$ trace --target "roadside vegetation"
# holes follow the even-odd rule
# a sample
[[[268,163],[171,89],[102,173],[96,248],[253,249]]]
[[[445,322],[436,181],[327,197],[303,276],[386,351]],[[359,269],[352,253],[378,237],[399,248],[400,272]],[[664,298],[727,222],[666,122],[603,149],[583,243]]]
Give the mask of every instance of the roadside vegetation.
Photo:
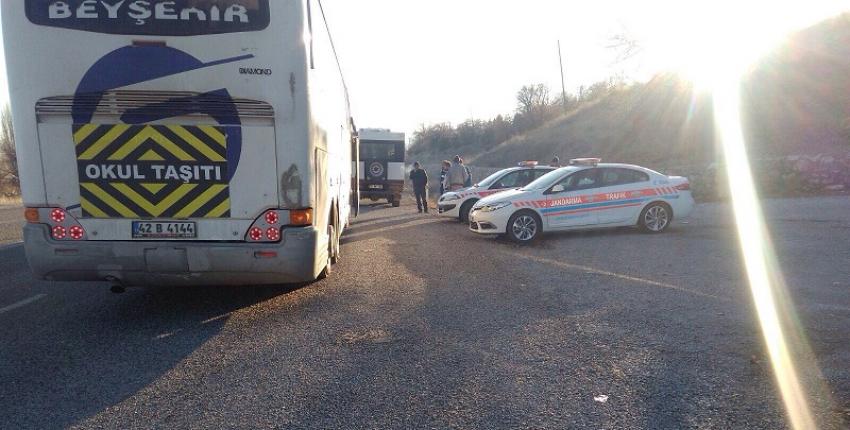
[[[544,85],[527,85],[517,93],[517,107],[514,113],[487,120],[473,119],[457,125],[443,124],[422,127],[415,133],[410,151],[411,157],[432,164],[451,155],[460,154],[474,167],[505,167],[527,159],[548,162],[555,154],[563,160],[579,157],[601,157],[607,161],[640,164],[666,173],[683,174],[692,178],[697,196],[703,199],[724,198],[728,188],[723,177],[722,156],[716,143],[712,99],[709,92],[699,90],[683,78],[672,74],[661,74],[646,82],[629,83],[624,78],[614,78],[580,89],[579,94],[553,95]],[[743,95],[742,112],[751,157],[761,190],[767,195],[797,195],[850,190],[850,59],[850,13],[799,32],[752,67],[742,82]],[[626,43],[628,56],[636,48]]]
[[[0,204],[9,204],[17,202],[20,194],[20,185],[18,165],[16,155],[14,130],[13,130],[11,113],[9,105],[5,105],[0,112]]]

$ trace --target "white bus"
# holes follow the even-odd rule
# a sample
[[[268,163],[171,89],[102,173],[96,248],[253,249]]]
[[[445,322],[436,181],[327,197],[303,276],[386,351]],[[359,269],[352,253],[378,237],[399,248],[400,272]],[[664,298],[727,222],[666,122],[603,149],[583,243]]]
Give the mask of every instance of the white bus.
[[[10,91],[27,223],[24,230],[25,251],[34,274],[41,279],[65,281],[110,281],[119,291],[126,285],[241,285],[309,282],[327,275],[339,255],[339,238],[354,212],[357,140],[344,81],[320,0],[3,0],[2,15]]]

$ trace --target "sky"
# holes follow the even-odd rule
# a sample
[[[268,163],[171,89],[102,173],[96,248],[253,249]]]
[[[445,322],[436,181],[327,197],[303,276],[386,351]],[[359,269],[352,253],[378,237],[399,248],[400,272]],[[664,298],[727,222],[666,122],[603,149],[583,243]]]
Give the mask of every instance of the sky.
[[[322,0],[351,94],[353,113],[358,126],[384,128],[411,133],[420,126],[442,122],[459,123],[469,118],[486,119],[502,114],[511,114],[516,107],[515,93],[525,84],[544,83],[555,93],[561,92],[558,40],[562,46],[567,92],[576,93],[580,87],[621,73],[631,80],[644,81],[657,72],[673,71],[706,83],[719,67],[731,61],[747,62],[781,42],[784,35],[850,9],[850,0],[767,1],[761,0],[739,1],[596,0],[590,1],[538,0]],[[617,63],[615,50],[606,48],[615,34],[625,34],[640,45],[640,54],[629,62]],[[4,62],[0,61],[0,104],[8,99]]]
[[[632,80],[646,80],[657,72],[674,71],[702,79],[699,70],[714,70],[702,62],[731,59],[718,49],[741,51],[740,55],[751,57],[780,42],[783,35],[850,9],[850,1],[724,1],[604,0],[582,1],[546,0],[440,0],[418,1],[380,0],[323,0],[351,93],[355,119],[360,126],[393,128],[409,132],[421,125],[442,122],[458,123],[468,118],[486,119],[515,111],[517,91],[525,84],[543,83],[559,94],[561,87],[557,42],[561,40],[567,91],[576,94],[579,87],[622,73]],[[616,63],[616,52],[608,48],[615,34],[626,34],[641,45],[641,54],[626,64]],[[712,56],[702,53],[713,49]]]

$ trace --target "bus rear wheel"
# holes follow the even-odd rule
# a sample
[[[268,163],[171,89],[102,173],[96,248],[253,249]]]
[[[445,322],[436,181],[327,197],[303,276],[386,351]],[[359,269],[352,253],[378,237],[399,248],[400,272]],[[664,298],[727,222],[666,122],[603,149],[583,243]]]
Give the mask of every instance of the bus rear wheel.
[[[327,231],[328,237],[328,247],[326,260],[324,269],[322,271],[319,275],[317,279],[322,280],[326,279],[332,272],[332,267],[335,261],[334,252],[334,246],[336,234],[336,230],[333,224],[329,223]]]
[[[331,241],[332,245],[331,250],[331,263],[334,265],[338,264],[340,260],[341,238],[341,231],[338,213],[337,211],[332,217],[333,223],[332,225],[334,229],[333,234],[331,237]]]

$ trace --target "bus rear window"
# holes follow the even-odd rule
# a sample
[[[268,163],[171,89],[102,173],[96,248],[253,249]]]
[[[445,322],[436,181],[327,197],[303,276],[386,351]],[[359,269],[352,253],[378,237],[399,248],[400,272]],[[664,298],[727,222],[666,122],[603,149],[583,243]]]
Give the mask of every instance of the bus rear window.
[[[384,160],[392,162],[404,162],[404,143],[376,141],[361,141],[360,150],[361,159],[367,159]]]
[[[267,28],[270,22],[269,0],[172,0],[168,1],[146,0],[26,0],[26,15],[32,24],[108,34],[167,36],[186,36],[257,31]]]

